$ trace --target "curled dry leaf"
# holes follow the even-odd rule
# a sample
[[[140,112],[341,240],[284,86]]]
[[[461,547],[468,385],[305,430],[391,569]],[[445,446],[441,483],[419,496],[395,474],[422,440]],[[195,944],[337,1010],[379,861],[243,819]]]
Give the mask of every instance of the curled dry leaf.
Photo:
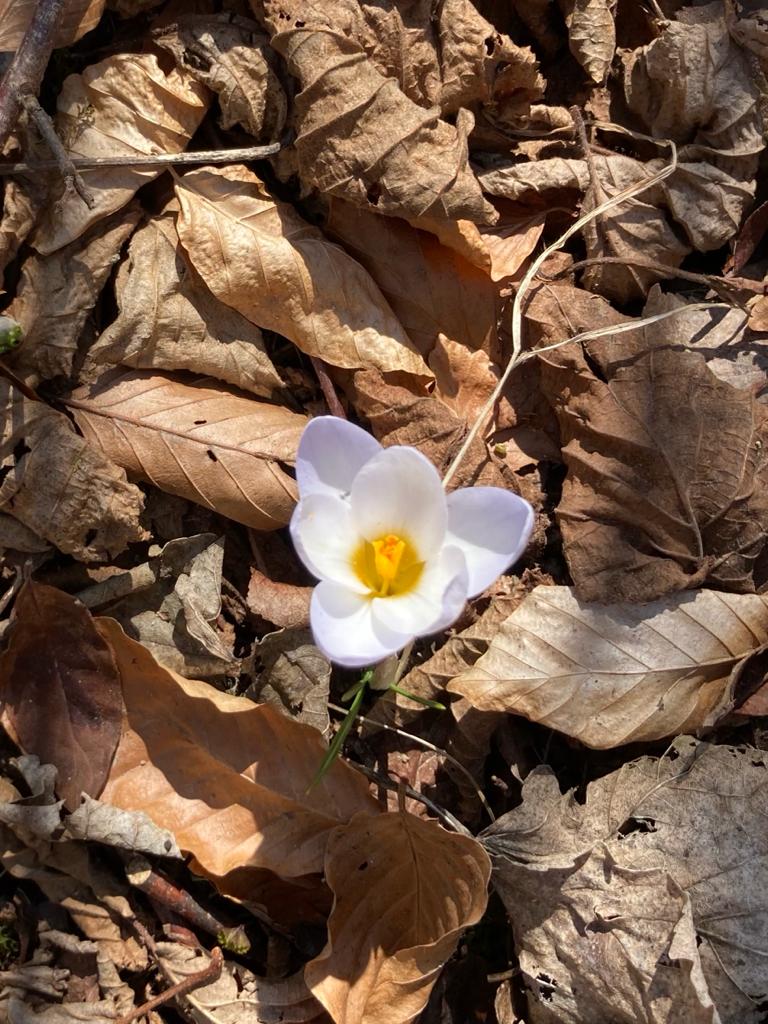
[[[133,206],[93,225],[85,234],[50,255],[31,254],[24,263],[16,296],[7,311],[22,327],[24,344],[9,360],[15,372],[31,385],[56,377],[70,378],[82,330],[114,266],[122,246],[137,224],[141,213],[137,206]]]
[[[141,645],[129,639],[112,619],[98,619],[97,626],[113,651],[121,678],[127,722],[101,799],[117,807],[142,811],[173,833],[181,849],[195,856],[196,869],[213,878],[224,893],[234,885],[248,890],[247,879],[252,883],[252,899],[257,900],[254,879],[297,880],[322,872],[325,845],[330,831],[359,812],[374,814],[378,805],[369,797],[366,779],[338,760],[316,786],[307,792],[326,750],[320,733],[279,713],[273,708],[222,692],[204,683],[185,679],[160,666]],[[299,889],[280,911],[281,919],[303,911]]]
[[[207,91],[185,72],[176,69],[165,75],[153,54],[118,54],[90,67],[81,75],[72,75],[65,79],[58,96],[56,126],[70,155],[85,157],[142,156],[182,152],[207,111]],[[91,210],[73,190],[55,204],[50,204],[32,242],[39,253],[48,254],[70,243],[98,220],[123,207],[140,187],[158,176],[161,170],[149,168],[110,167],[82,171],[82,177],[96,199]]]
[[[358,814],[345,826],[337,829],[328,841],[325,858],[325,876],[336,898],[329,922],[329,940],[324,950],[305,967],[305,978],[314,996],[325,1006],[336,1024],[409,1024],[424,1007],[439,970],[452,954],[463,929],[477,922],[485,911],[490,864],[482,847],[473,839],[447,832],[438,825],[401,812],[373,816]]]
[[[325,736],[329,731],[329,716],[328,709],[331,663],[313,643],[309,629],[286,628],[266,635],[256,646],[255,656],[260,668],[256,681],[246,691],[248,697],[260,703],[268,703],[300,721],[312,726]]]
[[[203,383],[185,383],[157,374],[133,372],[76,390],[66,402],[83,434],[132,475],[256,529],[275,529],[287,524],[296,500],[295,483],[279,464],[293,461],[306,418],[279,406],[258,402],[228,389]]]
[[[288,337],[303,351],[338,367],[370,366],[428,377],[429,371],[387,303],[363,267],[301,218],[291,205],[272,199],[260,179],[246,168],[237,166],[224,169],[205,168],[185,174],[176,187],[181,210],[178,222],[179,237],[196,269],[217,297],[255,323]]]
[[[276,32],[271,45],[285,58],[290,72],[299,80],[302,90],[295,99],[296,151],[301,178],[306,185],[384,214],[407,217],[428,215],[440,219],[462,219],[489,225],[497,220],[493,207],[485,201],[468,161],[468,136],[475,120],[466,108],[459,111],[455,126],[440,119],[438,111],[422,109],[402,92],[396,80],[378,71],[362,45],[334,27],[316,23],[314,27],[306,25],[303,4],[301,18],[293,20],[297,26]]]
[[[636,331],[588,345],[588,359],[572,346],[542,356],[542,383],[559,419],[568,474],[558,512],[566,559],[579,596],[592,601],[649,601],[707,581],[735,591],[753,590],[752,566],[764,546],[768,523],[768,501],[766,490],[768,427],[765,410],[748,392],[736,390],[715,377],[699,354],[662,343],[652,344]]]
[[[593,82],[600,84],[605,80],[612,62],[616,46],[616,33],[613,14],[614,0],[561,0],[561,5],[564,9],[571,52],[581,65]]]
[[[295,629],[309,627],[309,610],[313,587],[274,581],[252,566],[247,596],[248,606],[251,613],[277,626]]]
[[[449,692],[459,693],[481,710],[517,713],[571,736],[592,747],[607,748],[631,742],[651,741],[710,724],[729,706],[733,688],[746,659],[768,642],[768,599],[757,595],[738,595],[702,590],[643,605],[593,605],[580,602],[570,587],[539,587],[502,623],[487,652],[448,685]]]
[[[31,231],[40,212],[48,200],[47,180],[40,174],[27,174],[8,178],[3,185],[2,208],[0,212],[0,285],[7,267],[15,258],[21,246]]]
[[[58,48],[68,46],[96,27],[100,20],[105,4],[105,0],[75,0],[65,5],[59,17],[53,45]],[[35,0],[0,0],[0,52],[8,52],[17,50],[34,14],[36,5]]]
[[[218,94],[222,128],[227,129],[238,123],[261,143],[278,140],[283,132],[287,111],[287,99],[273,67],[274,59],[269,50],[268,41],[255,22],[235,15],[191,15],[183,15],[171,25],[154,33],[154,40],[158,45],[172,53],[178,65],[200,82]]]
[[[66,416],[53,410],[43,403],[30,400],[5,380],[0,380],[0,424],[4,426],[0,448],[0,510],[10,513],[31,530],[64,552],[84,561],[101,560],[118,554],[131,542],[143,539],[139,518],[143,506],[143,495],[137,487],[127,482],[125,472],[77,434]]]
[[[24,752],[35,755],[44,763],[55,765],[58,772],[58,792],[70,810],[79,806],[81,793],[97,797],[104,786],[120,736],[122,716],[122,703],[119,674],[109,646],[96,631],[89,613],[77,600],[52,587],[29,581],[18,595],[8,646],[0,657],[0,695],[4,722]]]
[[[764,833],[768,760],[763,750],[717,746],[680,736],[662,758],[643,757],[590,784],[581,800],[572,792],[562,794],[549,768],[537,768],[524,783],[522,805],[501,818],[484,833],[483,843],[493,858],[495,885],[508,908],[528,1000],[530,1024],[615,1024],[618,1020],[652,1024],[759,1024],[764,1013],[759,1004],[768,987],[766,914],[755,912],[755,897],[768,883]]]
[[[189,263],[178,239],[173,207],[169,205],[164,213],[149,220],[131,239],[127,258],[119,268],[115,286],[119,312],[117,318],[100,336],[88,354],[87,373],[94,378],[106,368],[120,363],[137,369],[184,370],[214,377],[241,389],[266,397],[282,387],[282,382],[266,351],[261,330],[235,310],[215,297]]]

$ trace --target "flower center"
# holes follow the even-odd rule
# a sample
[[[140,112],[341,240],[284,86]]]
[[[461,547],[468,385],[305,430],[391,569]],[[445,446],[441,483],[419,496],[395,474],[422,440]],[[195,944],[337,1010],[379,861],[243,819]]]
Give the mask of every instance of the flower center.
[[[395,534],[387,534],[372,542],[362,541],[355,551],[352,558],[352,567],[357,576],[374,595],[380,597],[400,595],[413,589],[422,573],[424,563],[420,561],[414,548],[408,540]]]

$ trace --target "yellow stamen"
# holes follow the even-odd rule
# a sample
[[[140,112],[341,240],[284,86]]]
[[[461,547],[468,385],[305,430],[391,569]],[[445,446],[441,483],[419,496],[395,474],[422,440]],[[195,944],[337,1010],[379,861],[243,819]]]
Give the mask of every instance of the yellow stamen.
[[[386,596],[392,582],[396,578],[405,547],[405,542],[394,534],[389,534],[383,538],[372,542],[374,553],[375,568],[381,582],[379,592],[380,596]]]
[[[352,567],[355,573],[368,589],[373,596],[380,597],[395,596],[409,591],[416,585],[423,569],[423,562],[419,561],[417,552],[408,540],[395,534],[386,534],[374,541],[362,541],[354,553],[352,559]]]

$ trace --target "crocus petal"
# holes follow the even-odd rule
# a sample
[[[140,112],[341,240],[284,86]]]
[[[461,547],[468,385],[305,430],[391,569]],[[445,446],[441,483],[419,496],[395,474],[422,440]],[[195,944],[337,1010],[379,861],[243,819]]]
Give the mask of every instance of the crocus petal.
[[[446,546],[426,565],[416,586],[406,594],[373,599],[373,615],[376,623],[394,631],[418,636],[436,632],[447,627],[458,617],[467,599],[468,573],[463,553],[458,548]]]
[[[382,451],[364,465],[357,475],[352,487],[351,500],[353,520],[360,534],[372,542],[386,534],[395,534],[410,540],[417,552],[420,560],[426,560],[440,549],[444,539],[447,523],[446,499],[438,473],[433,464],[415,448],[395,446]]]
[[[323,416],[311,420],[302,433],[296,459],[296,477],[301,499],[312,493],[325,493],[341,497],[349,494],[355,477],[362,466],[382,450],[381,445],[366,431],[340,418],[332,416]]]
[[[314,589],[310,607],[310,619],[315,645],[331,660],[346,667],[360,667],[374,663],[403,648],[412,636],[391,630],[374,620],[371,600],[335,583],[322,582]]]
[[[528,542],[534,523],[534,512],[529,503],[512,492],[492,487],[473,487],[458,490],[448,495],[448,529],[446,543],[460,548],[464,554],[469,572],[469,596],[473,597],[480,593],[521,556]]]
[[[349,503],[328,493],[314,493],[301,500],[295,508],[290,524],[291,536],[298,555],[308,570],[316,577],[334,581],[362,594],[367,592],[366,586],[353,571],[352,560],[357,545],[361,542],[353,524]]]

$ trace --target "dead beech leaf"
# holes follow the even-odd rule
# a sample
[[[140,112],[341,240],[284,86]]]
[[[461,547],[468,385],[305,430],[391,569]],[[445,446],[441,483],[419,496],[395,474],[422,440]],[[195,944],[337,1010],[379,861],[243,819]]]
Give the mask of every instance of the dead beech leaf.
[[[339,760],[310,792],[306,792],[326,751],[320,733],[277,712],[274,708],[222,692],[202,682],[186,680],[161,667],[141,645],[129,639],[112,619],[98,619],[97,628],[113,650],[121,679],[127,722],[101,799],[113,806],[143,812],[173,833],[181,849],[195,856],[196,868],[215,880],[222,892],[228,892],[229,876],[235,878],[246,869],[291,881],[322,872],[325,843],[332,830],[359,812],[376,814],[377,804],[369,797],[366,779]]]
[[[30,401],[6,380],[0,380],[0,423],[4,427],[0,443],[0,510],[11,514],[35,533],[61,550],[83,561],[101,560],[118,554],[130,543],[144,537],[139,518],[143,505],[143,495],[137,487],[127,482],[125,472],[75,432],[69,419],[41,402]]]
[[[211,386],[209,382],[184,383],[162,375],[135,371],[75,391],[66,402],[83,434],[132,475],[256,529],[275,529],[287,524],[296,500],[295,482],[278,464],[292,461],[307,419],[283,407],[255,401],[222,386]]]
[[[663,343],[652,344],[636,331],[588,346],[589,362],[573,345],[541,357],[543,387],[558,417],[568,473],[557,513],[570,572],[580,598],[604,603],[650,601],[706,582],[737,591],[753,590],[752,565],[764,546],[768,524],[766,411],[748,392],[736,390],[716,378],[698,353]]]
[[[401,812],[372,816],[360,814],[334,832],[326,846],[325,875],[336,899],[329,921],[329,940],[324,950],[305,967],[305,978],[314,996],[325,1006],[336,1024],[407,1024],[416,1018],[425,1005],[440,968],[452,954],[463,929],[477,922],[485,911],[490,864],[483,848],[473,839],[445,831],[438,825]]]
[[[571,52],[584,69],[592,81],[600,85],[606,78],[616,49],[616,33],[613,14],[614,3],[610,0],[561,0],[561,5],[564,9]]]
[[[577,799],[572,791],[562,795],[551,769],[539,767],[524,782],[522,805],[502,817],[482,835],[494,863],[493,882],[508,908],[528,1001],[527,1020],[534,1024],[663,1024],[760,1024],[763,1012],[759,1005],[768,986],[765,950],[768,944],[767,916],[755,911],[754,894],[763,891],[768,880],[764,835],[767,760],[765,752],[749,747],[718,746],[679,736],[662,758],[643,757],[588,785],[585,798]]]
[[[296,26],[273,34],[272,45],[286,60],[290,73],[302,84],[295,101],[296,147],[300,176],[306,185],[381,213],[404,217],[428,215],[443,219],[465,219],[475,223],[492,224],[496,219],[495,209],[485,201],[468,162],[468,136],[475,120],[465,107],[458,111],[455,126],[440,119],[438,111],[421,108],[403,93],[395,79],[381,75],[361,44],[335,28],[321,25],[297,27],[304,18],[304,5]]]
[[[268,41],[255,22],[235,15],[201,15],[189,14],[177,19],[173,24],[154,33],[154,42],[172,53],[178,65],[200,82],[218,94],[222,128],[227,129],[238,123],[259,142],[266,143],[278,140],[283,130],[287,112],[287,99],[273,67],[274,57],[269,51]]]
[[[100,20],[105,4],[105,0],[74,0],[65,6],[58,18],[58,23],[54,37],[54,47],[59,48],[68,46],[96,27]],[[36,5],[34,0],[0,0],[0,52],[16,51],[32,19]]]
[[[478,710],[514,712],[578,739],[589,747],[608,748],[631,742],[645,742],[710,725],[729,705],[742,662],[768,642],[768,599],[755,595],[738,595],[702,590],[643,605],[592,605],[579,601],[571,588],[538,586],[501,625],[487,652],[449,684],[448,691],[462,694]]]
[[[92,378],[115,364],[123,364],[137,369],[184,370],[213,377],[266,398],[282,387],[282,382],[266,351],[261,330],[235,310],[217,299],[189,263],[178,239],[173,208],[169,206],[162,214],[149,220],[132,238],[126,259],[119,268],[115,286],[119,311],[117,319],[103,332],[88,353],[87,372]]]
[[[453,249],[441,244],[431,235],[415,229],[396,217],[385,218],[340,200],[332,200],[325,228],[371,275],[410,338],[425,357],[432,350],[440,334],[469,347],[495,353],[498,346],[496,325],[499,314],[498,290],[484,272]]]
[[[189,258],[216,296],[258,325],[286,336],[304,352],[340,367],[370,366],[384,370],[399,370],[427,378],[430,373],[368,273],[343,250],[327,241],[319,230],[303,220],[291,205],[271,198],[260,179],[241,165],[223,169],[205,168],[186,174],[175,187],[181,208],[178,224],[179,236]]]
[[[122,714],[120,678],[109,646],[96,631],[88,612],[77,600],[52,587],[28,581],[17,597],[9,644],[0,657],[0,696],[5,721],[22,750],[58,768],[58,792],[71,811],[79,805],[81,793],[98,797],[103,787],[120,737]]]
[[[26,382],[36,386],[40,381],[60,377],[70,378],[82,330],[113,268],[122,246],[136,226],[140,216],[140,208],[133,206],[91,226],[86,233],[50,255],[31,254],[24,263],[16,297],[6,311],[22,326],[24,345],[8,359],[14,370]]]
[[[72,75],[65,79],[58,96],[56,126],[70,155],[85,157],[141,156],[182,152],[207,111],[207,91],[186,72],[175,70],[166,75],[153,54],[117,54],[86,69],[82,75]],[[49,207],[33,238],[33,244],[39,253],[46,255],[70,243],[98,220],[123,207],[140,187],[157,177],[161,169],[112,167],[82,171],[83,179],[95,196],[95,205],[91,210],[74,191]]]

